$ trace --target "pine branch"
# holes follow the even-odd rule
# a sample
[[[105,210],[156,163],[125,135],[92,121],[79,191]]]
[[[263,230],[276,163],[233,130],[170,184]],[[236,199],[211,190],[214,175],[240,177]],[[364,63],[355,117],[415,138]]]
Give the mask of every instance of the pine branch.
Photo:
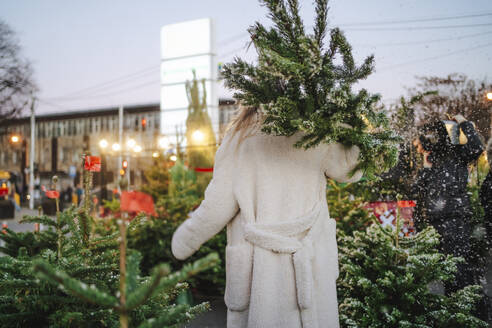
[[[328,4],[328,0],[320,0],[316,2],[316,20],[314,28],[314,37],[320,49],[324,48],[323,47],[323,40],[326,35],[327,22]]]
[[[244,105],[257,107],[264,115],[262,131],[269,134],[289,137],[297,132],[303,132],[295,143],[295,147],[311,148],[323,143],[339,142],[347,146],[357,145],[360,149],[359,162],[352,174],[361,169],[370,177],[396,164],[397,145],[401,139],[390,129],[387,114],[377,107],[380,96],[370,94],[365,90],[353,93],[352,86],[360,80],[366,78],[374,69],[374,56],[368,56],[360,66],[356,66],[352,53],[352,48],[343,33],[337,28],[331,29],[328,49],[323,51],[323,39],[326,32],[327,0],[316,0],[316,10],[317,14],[314,35],[306,35],[299,13],[299,5],[297,0],[262,0],[261,3],[265,5],[274,24],[273,28],[269,29],[257,22],[247,30],[258,53],[258,65],[249,64],[238,58],[231,63],[224,66],[223,74],[226,86],[235,90],[234,97]],[[345,124],[351,125],[352,129],[339,128]],[[340,64],[337,55],[341,57]]]
[[[22,219],[18,222],[23,223],[38,223],[55,228],[56,228],[57,225],[55,220],[54,220],[48,216],[44,215],[40,216],[34,216],[24,215]]]
[[[116,308],[118,306],[118,302],[116,298],[92,287],[88,288],[86,284],[72,278],[65,273],[52,268],[49,264],[41,260],[34,260],[34,270],[40,274],[42,278],[46,279],[56,286],[60,285],[63,286],[62,290],[66,290],[67,293],[78,297],[86,302],[112,308]]]

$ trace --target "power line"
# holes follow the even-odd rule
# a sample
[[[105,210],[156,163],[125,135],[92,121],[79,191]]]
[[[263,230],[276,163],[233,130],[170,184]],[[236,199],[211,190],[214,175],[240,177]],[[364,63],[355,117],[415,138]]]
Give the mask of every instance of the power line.
[[[430,26],[425,26],[403,27],[386,27],[376,28],[378,27],[373,28],[369,27],[370,28],[346,28],[343,30],[352,31],[399,31],[424,30],[443,29],[466,28],[486,26],[492,26],[492,23],[484,23],[480,24],[474,24],[452,25]]]
[[[338,26],[361,26],[374,25],[397,24],[401,24],[418,22],[422,22],[439,21],[460,19],[489,16],[492,16],[492,13],[477,13],[475,14],[471,14],[452,16],[437,17],[427,18],[414,18],[405,20],[393,21],[378,21],[372,22],[350,23],[342,23],[336,25]],[[220,45],[225,45],[239,40],[250,35],[246,32],[244,32],[230,37],[218,43]],[[307,28],[311,28],[314,26],[307,26]],[[352,30],[358,30],[356,29],[349,29]],[[452,28],[450,27],[444,27],[447,28]],[[431,27],[432,29],[436,27]]]
[[[109,86],[116,83],[126,83],[133,79],[143,77],[148,74],[153,72],[159,68],[159,66],[153,65],[153,66],[128,74],[100,83],[75,91],[64,96],[60,97],[47,98],[47,99],[58,100],[62,100],[66,98],[72,98],[72,96],[81,96],[84,94],[90,93],[96,91],[101,91],[101,87],[110,88],[113,86]]]
[[[356,46],[369,47],[375,47],[396,46],[415,45],[440,42],[451,41],[471,38],[479,36],[487,35],[488,34],[492,34],[492,31],[487,31],[489,32],[478,33],[459,36],[458,37],[448,38],[435,39],[405,42],[390,43],[374,44],[355,44]]]
[[[470,48],[466,48],[451,52],[435,56],[428,57],[416,60],[406,62],[394,65],[385,66],[380,69],[376,69],[376,72],[380,72],[382,70],[386,70],[396,68],[403,66],[419,63],[438,59],[462,53],[465,53],[470,51],[488,47],[492,46],[492,42],[485,44],[479,45],[475,47]]]
[[[156,84],[159,85],[160,80],[155,80],[147,82],[141,84],[122,89],[111,92],[104,94],[97,94],[93,95],[81,96],[67,97],[60,100],[66,102],[77,101],[87,99],[98,98],[102,98],[107,97],[124,92],[133,91],[152,84]]]
[[[469,18],[477,17],[492,16],[492,13],[481,13],[479,14],[473,14],[454,16],[426,18],[419,18],[394,21],[396,20],[385,21],[367,22],[353,23],[349,23],[339,24],[342,26],[358,26],[375,25],[396,24],[400,24],[420,22],[440,21],[447,20],[451,20]]]

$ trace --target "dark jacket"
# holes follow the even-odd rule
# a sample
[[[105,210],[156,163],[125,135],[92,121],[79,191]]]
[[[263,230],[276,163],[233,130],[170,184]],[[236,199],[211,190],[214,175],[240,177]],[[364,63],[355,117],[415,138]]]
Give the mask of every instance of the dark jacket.
[[[419,173],[418,179],[411,190],[418,204],[417,213],[418,217],[430,223],[437,220],[445,220],[446,217],[467,217],[471,214],[469,197],[467,193],[468,171],[468,165],[477,159],[483,151],[484,147],[470,121],[465,121],[458,126],[466,136],[468,140],[466,144],[462,145],[452,145],[446,132],[440,132],[439,141],[433,146],[429,159],[432,164],[432,168],[422,169]]]

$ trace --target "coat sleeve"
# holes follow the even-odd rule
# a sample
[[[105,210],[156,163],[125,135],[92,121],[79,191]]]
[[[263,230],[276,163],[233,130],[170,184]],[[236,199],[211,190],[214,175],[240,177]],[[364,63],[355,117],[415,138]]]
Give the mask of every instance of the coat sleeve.
[[[232,182],[232,175],[234,174],[233,159],[234,154],[230,135],[227,135],[218,149],[215,158],[213,177],[206,189],[204,199],[198,208],[192,213],[190,218],[186,219],[173,234],[171,246],[173,255],[178,259],[183,260],[187,258],[200,248],[201,245],[223,229],[226,224],[233,218],[239,209],[238,204],[233,193]]]
[[[339,143],[331,143],[327,145],[328,149],[324,159],[323,166],[325,175],[330,178],[335,180],[338,182],[357,182],[362,177],[363,173],[361,170],[356,171],[351,178],[348,174],[354,169],[358,162],[358,158],[360,150],[357,146],[347,147]]]
[[[466,121],[459,124],[459,127],[467,137],[467,143],[463,145],[459,145],[459,150],[460,156],[466,163],[470,163],[476,160],[481,154],[484,150],[484,147],[480,139],[471,122]]]

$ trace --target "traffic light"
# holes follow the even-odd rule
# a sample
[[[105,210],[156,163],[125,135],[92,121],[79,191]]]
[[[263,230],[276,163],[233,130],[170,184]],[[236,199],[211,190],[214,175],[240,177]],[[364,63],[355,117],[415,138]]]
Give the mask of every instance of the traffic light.
[[[124,176],[125,174],[125,170],[124,169],[120,169],[119,173],[120,173],[121,176]]]
[[[123,160],[122,164],[122,168],[125,169],[128,167],[128,161],[127,160]]]

